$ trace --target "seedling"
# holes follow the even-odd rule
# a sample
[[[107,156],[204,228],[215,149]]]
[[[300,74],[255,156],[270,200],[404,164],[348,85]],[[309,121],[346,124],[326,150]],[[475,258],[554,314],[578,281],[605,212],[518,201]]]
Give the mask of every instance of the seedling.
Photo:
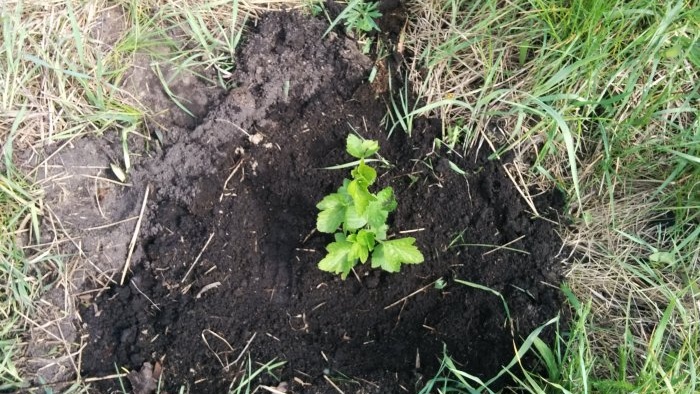
[[[345,21],[346,29],[355,33],[356,34],[368,33],[374,30],[380,30],[375,20],[383,15],[378,10],[378,3],[374,2],[367,2],[361,1],[354,3],[354,7],[348,7],[349,10],[345,17]]]
[[[359,261],[364,264],[371,258],[371,268],[380,268],[388,272],[399,272],[402,264],[417,264],[423,262],[424,257],[415,245],[415,239],[411,237],[387,240],[388,226],[386,222],[390,213],[398,207],[392,187],[387,187],[375,194],[371,193],[368,188],[375,183],[377,176],[376,170],[365,163],[365,159],[377,153],[379,149],[378,141],[360,139],[352,134],[348,136],[346,150],[352,156],[360,160],[351,172],[352,180],[345,179],[338,191],[323,198],[317,205],[319,212],[317,220],[317,231],[334,234],[336,240],[325,247],[328,253],[318,264],[321,270],[338,274],[344,279]]]
[[[375,30],[379,31],[380,29],[375,20],[383,15],[378,9],[378,2],[366,2],[363,0],[351,0],[344,10],[331,23],[329,27],[324,34],[324,38],[339,22],[344,21],[346,32],[355,36],[358,41],[363,44],[363,53],[368,53],[373,41],[367,35]]]

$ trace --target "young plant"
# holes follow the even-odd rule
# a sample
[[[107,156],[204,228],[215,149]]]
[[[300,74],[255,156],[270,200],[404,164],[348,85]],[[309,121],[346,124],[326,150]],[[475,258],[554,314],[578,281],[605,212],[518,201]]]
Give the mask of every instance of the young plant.
[[[328,253],[318,264],[321,270],[338,274],[344,279],[359,261],[364,264],[371,258],[371,268],[380,268],[388,272],[399,272],[402,264],[417,264],[423,262],[424,257],[415,245],[415,239],[411,237],[387,240],[388,225],[386,223],[390,212],[396,210],[397,204],[392,187],[386,187],[374,195],[368,189],[376,180],[377,175],[376,170],[365,163],[365,159],[378,152],[379,146],[377,141],[361,139],[352,134],[348,136],[346,149],[349,154],[359,160],[357,165],[351,172],[352,180],[345,179],[338,191],[323,198],[317,205],[319,212],[317,220],[317,231],[334,234],[336,240],[325,247]]]
[[[360,1],[352,3],[353,7],[348,6],[349,11],[346,13],[345,20],[346,29],[360,35],[364,33],[368,33],[374,30],[380,30],[375,20],[383,15],[378,10],[378,3],[374,2],[368,2]]]
[[[378,2],[366,2],[363,0],[351,0],[342,12],[332,22],[324,34],[324,38],[339,22],[344,21],[346,33],[354,36],[362,46],[363,53],[368,53],[374,40],[367,36],[374,30],[379,31],[380,29],[375,19],[382,17],[382,15],[378,8]]]

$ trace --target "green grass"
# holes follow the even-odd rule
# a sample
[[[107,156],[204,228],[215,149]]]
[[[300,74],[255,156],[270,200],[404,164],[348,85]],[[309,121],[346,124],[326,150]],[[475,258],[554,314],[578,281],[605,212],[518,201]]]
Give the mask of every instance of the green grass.
[[[0,326],[0,390],[8,390],[22,386],[23,380],[13,357],[19,344],[15,334],[25,327],[20,314],[29,314],[34,308],[34,301],[42,283],[37,279],[42,277],[41,265],[29,259],[19,245],[19,240],[30,241],[39,237],[38,229],[39,201],[40,195],[15,169],[12,160],[12,141],[23,119],[23,112],[20,112],[9,132],[2,151],[3,166],[0,176]]]
[[[576,318],[571,335],[557,342],[557,351],[544,352],[543,361],[552,376],[549,384],[542,375],[528,374],[520,382],[532,392],[697,392],[695,366],[698,355],[700,276],[700,151],[700,5],[693,1],[628,1],[576,0],[565,3],[550,0],[478,1],[414,2],[414,15],[407,32],[407,46],[417,54],[410,77],[425,105],[409,114],[440,114],[445,121],[442,141],[450,146],[467,148],[484,143],[494,151],[494,158],[511,149],[516,155],[516,163],[509,165],[520,184],[533,190],[556,187],[568,195],[568,215],[573,224],[564,234],[564,241],[579,252],[566,267],[567,281],[579,303],[573,306]],[[495,119],[501,127],[494,132]]]

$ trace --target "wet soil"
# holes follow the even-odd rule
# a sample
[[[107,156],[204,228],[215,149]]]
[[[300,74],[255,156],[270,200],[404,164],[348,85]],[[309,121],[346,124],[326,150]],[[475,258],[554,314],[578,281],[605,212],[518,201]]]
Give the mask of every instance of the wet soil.
[[[192,129],[173,128],[164,135],[163,146],[152,148],[136,163],[130,179],[132,186],[120,197],[137,209],[148,186],[150,195],[131,269],[123,286],[113,286],[93,299],[87,299],[80,312],[87,343],[82,358],[82,376],[113,375],[115,365],[137,371],[146,361],[161,368],[166,392],[174,392],[185,384],[191,392],[225,392],[240,372],[247,355],[255,362],[287,361],[277,374],[293,393],[334,393],[331,381],[346,392],[371,393],[415,392],[437,370],[444,348],[468,372],[487,379],[513,358],[513,344],[560,311],[560,240],[551,221],[533,216],[503,171],[500,162],[488,159],[485,153],[460,155],[434,143],[440,132],[439,121],[418,120],[411,137],[396,131],[387,139],[384,102],[367,81],[373,62],[359,52],[355,43],[336,34],[322,39],[326,24],[291,12],[266,15],[250,33],[237,61],[236,87]],[[350,161],[343,148],[349,131],[380,141],[380,153],[390,165],[378,167],[378,187],[393,186],[400,207],[390,217],[392,235],[411,234],[426,257],[424,264],[405,267],[396,275],[360,267],[346,281],[316,269],[332,236],[315,232],[316,203],[349,176],[348,171],[322,168]],[[543,193],[535,200],[539,213],[554,220],[563,202],[557,193]],[[509,306],[516,333],[511,332],[501,300],[492,293],[458,284],[455,279],[475,282],[501,292]],[[120,387],[118,381],[106,380],[95,384],[100,393]],[[278,380],[265,375],[260,382],[275,386]],[[440,290],[432,284],[440,278],[447,284]]]

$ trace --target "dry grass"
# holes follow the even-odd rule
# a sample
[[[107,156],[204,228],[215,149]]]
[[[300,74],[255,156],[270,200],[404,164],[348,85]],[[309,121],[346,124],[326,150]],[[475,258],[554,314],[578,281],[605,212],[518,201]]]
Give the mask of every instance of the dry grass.
[[[568,194],[570,219],[575,223],[564,233],[564,241],[578,253],[566,268],[567,280],[578,299],[591,306],[582,331],[584,355],[567,361],[593,373],[569,378],[589,382],[577,387],[588,391],[591,381],[616,382],[618,390],[666,390],[684,392],[695,386],[693,366],[697,358],[700,320],[700,242],[699,231],[700,139],[700,44],[698,37],[700,7],[691,1],[571,2],[566,4],[542,0],[479,1],[435,0],[411,3],[412,16],[406,32],[406,46],[414,55],[409,76],[417,94],[428,104],[440,103],[427,113],[443,117],[445,124],[443,140],[452,146],[490,146],[495,152],[514,151],[517,159],[510,167],[513,180],[525,190],[544,190],[556,187]],[[686,374],[672,383],[670,373]]]

